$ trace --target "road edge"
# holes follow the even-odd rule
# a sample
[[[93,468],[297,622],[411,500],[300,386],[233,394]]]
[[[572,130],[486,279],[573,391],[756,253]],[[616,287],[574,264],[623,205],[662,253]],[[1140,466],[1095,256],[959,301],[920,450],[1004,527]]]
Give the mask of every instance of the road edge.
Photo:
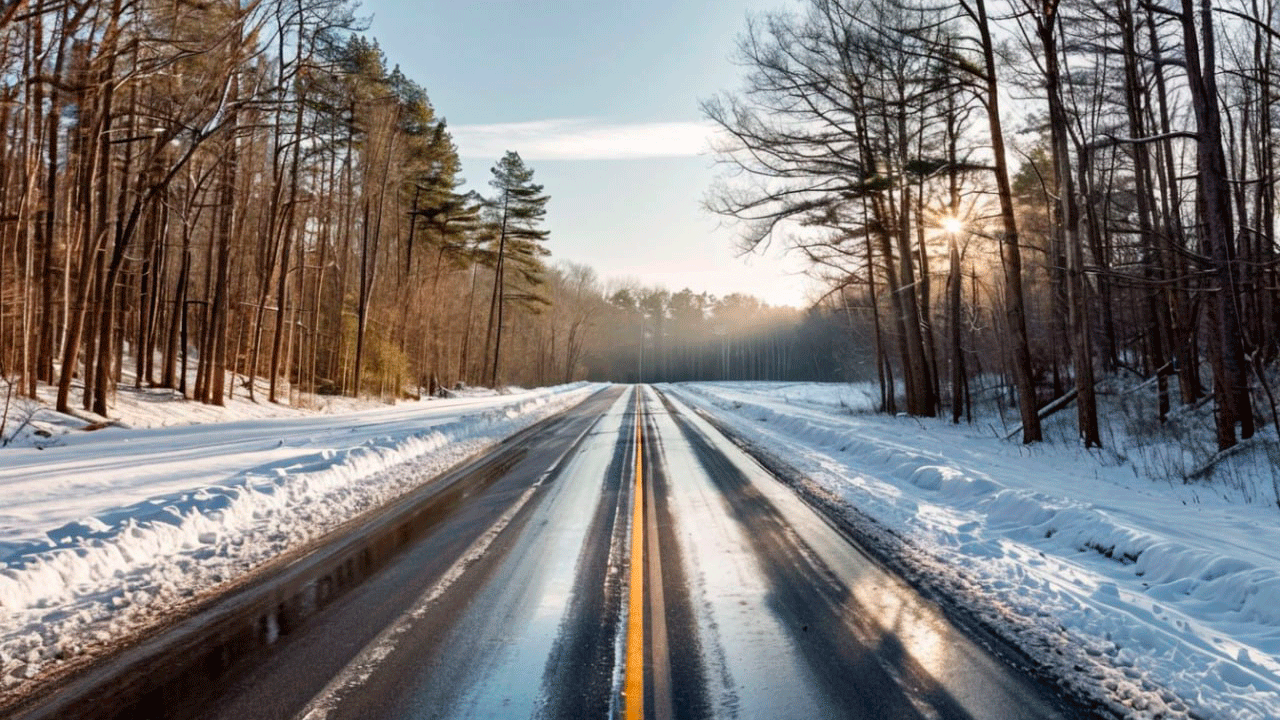
[[[1125,720],[1104,699],[1087,695],[1064,683],[1062,679],[1020,647],[1016,639],[1005,635],[974,611],[956,602],[917,571],[911,561],[912,555],[922,553],[910,541],[869,515],[831,495],[780,457],[739,434],[731,427],[696,404],[685,402],[687,406],[792,491],[827,523],[881,568],[906,583],[924,598],[936,604],[946,618],[974,641],[1012,668],[1026,673],[1061,700],[1071,717],[1094,717],[1106,720]],[[665,396],[664,390],[654,387],[655,391]]]
[[[0,716],[26,720],[64,717],[91,718],[136,717],[120,708],[166,706],[174,701],[175,686],[183,685],[183,695],[210,686],[250,656],[271,645],[387,565],[412,541],[424,510],[464,476],[484,465],[489,457],[520,444],[524,439],[563,419],[569,412],[614,387],[608,384],[577,402],[477,451],[391,501],[350,518],[312,542],[279,555],[188,604],[173,607],[156,617],[155,623],[119,640],[84,662],[65,666],[46,680],[34,683],[21,694],[0,700]],[[104,697],[116,699],[107,707]],[[361,528],[372,531],[361,536]]]

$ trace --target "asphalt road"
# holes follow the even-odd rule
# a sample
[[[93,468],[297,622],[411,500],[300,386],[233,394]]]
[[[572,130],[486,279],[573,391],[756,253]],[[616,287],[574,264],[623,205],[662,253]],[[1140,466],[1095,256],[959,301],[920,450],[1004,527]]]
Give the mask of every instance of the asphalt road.
[[[152,707],[151,716],[215,719],[478,718],[922,718],[1079,718],[1083,714],[1042,682],[1008,664],[857,548],[838,524],[820,515],[695,413],[652,389],[615,386],[482,459],[426,486],[416,534],[381,568],[301,621],[271,635],[268,646],[222,671],[213,692]]]

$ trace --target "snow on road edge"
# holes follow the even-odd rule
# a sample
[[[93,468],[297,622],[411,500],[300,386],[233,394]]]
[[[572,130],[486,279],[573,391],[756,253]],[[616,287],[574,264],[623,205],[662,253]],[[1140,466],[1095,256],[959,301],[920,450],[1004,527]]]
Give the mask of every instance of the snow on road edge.
[[[114,644],[161,620],[166,614],[212,592],[279,554],[301,547],[360,514],[390,502],[459,463],[539,421],[580,403],[602,387],[598,384],[578,383],[526,393],[511,402],[408,433],[369,437],[348,448],[322,450],[285,466],[243,470],[220,484],[150,499],[126,508],[114,508],[48,533],[51,546],[8,556],[0,568],[0,690],[14,692],[60,663]]]
[[[840,415],[829,408],[801,407],[740,387],[670,386],[680,400],[712,412],[736,434],[794,468],[851,516],[868,516],[901,545],[895,555],[912,575],[965,607],[1073,689],[1121,715],[1136,718],[1213,718],[1251,720],[1280,717],[1280,570],[1244,560],[1212,542],[1164,530],[1199,519],[1193,511],[1150,523],[1050,491],[1056,483],[1079,483],[1079,468],[1061,459],[1021,464],[1000,463],[1000,451],[969,440],[962,455],[928,437],[915,438],[897,419]],[[1041,475],[1043,483],[1026,482],[1017,473]],[[1125,501],[1107,497],[1110,504],[1123,507]]]

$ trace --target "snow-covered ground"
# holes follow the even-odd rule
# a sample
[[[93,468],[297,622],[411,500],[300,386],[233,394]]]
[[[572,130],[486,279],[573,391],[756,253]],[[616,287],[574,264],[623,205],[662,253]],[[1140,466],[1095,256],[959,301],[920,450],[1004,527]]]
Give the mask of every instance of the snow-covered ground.
[[[344,401],[322,413],[237,400],[220,409],[167,400],[161,391],[121,391],[120,424],[88,432],[69,429],[84,422],[41,409],[14,408],[5,435],[15,441],[0,451],[0,691],[13,691],[58,663],[117,641],[284,552],[302,546],[361,513],[384,504],[461,461],[544,418],[582,401],[602,386],[582,383],[544,389],[382,405]]]
[[[664,387],[687,403],[711,411],[739,436],[796,469],[816,490],[857,518],[870,518],[897,563],[922,582],[946,593],[1077,689],[1122,714],[1138,718],[1218,718],[1236,720],[1280,719],[1280,518],[1273,504],[1243,504],[1233,495],[1173,478],[1154,482],[1113,453],[1087,453],[1077,446],[1042,444],[1025,448],[973,427],[849,412],[869,404],[866,392],[858,386],[766,383],[706,383]],[[1257,467],[1260,476],[1273,472],[1271,467]]]
[[[790,465],[883,542],[892,560],[917,579],[946,593],[1084,694],[1134,718],[1280,719],[1280,524],[1274,504],[1254,497],[1274,483],[1277,462],[1257,448],[1236,458],[1224,485],[1148,477],[1164,456],[1112,429],[1106,452],[1087,452],[1069,443],[1023,446],[997,439],[990,428],[863,414],[872,398],[863,386],[771,383],[706,383],[664,387],[689,404],[710,410],[740,436]],[[546,416],[579,402],[599,386],[579,384],[539,390],[387,405],[333,399],[330,407],[308,410],[233,399],[225,409],[170,401],[163,391],[121,391],[116,424],[89,433],[71,429],[87,422],[14,406],[2,435],[13,442],[0,450],[0,692],[21,690],[26,680],[128,635],[290,549],[294,549]]]

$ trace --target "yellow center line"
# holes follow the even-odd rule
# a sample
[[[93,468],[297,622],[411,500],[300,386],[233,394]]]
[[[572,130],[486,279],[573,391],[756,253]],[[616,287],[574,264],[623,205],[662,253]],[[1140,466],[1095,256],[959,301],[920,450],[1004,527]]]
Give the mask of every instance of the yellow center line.
[[[639,394],[637,395],[635,419],[635,490],[634,494],[631,543],[629,614],[627,636],[628,640],[624,686],[625,720],[640,720],[644,717],[643,662],[643,596],[643,561],[644,533],[642,493],[643,466],[642,461],[643,437]]]

